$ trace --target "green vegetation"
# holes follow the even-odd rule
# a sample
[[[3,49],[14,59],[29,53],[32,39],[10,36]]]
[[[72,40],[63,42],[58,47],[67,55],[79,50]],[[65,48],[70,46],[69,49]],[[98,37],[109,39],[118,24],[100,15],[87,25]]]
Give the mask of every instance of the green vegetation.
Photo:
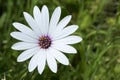
[[[0,0],[0,80],[120,80],[120,0]],[[11,49],[11,45],[18,41],[10,37],[10,32],[14,31],[15,29],[12,25],[13,22],[17,21],[25,24],[28,25],[25,20],[23,16],[23,10],[32,14],[32,12],[34,5],[37,5],[40,9],[43,5],[47,5],[51,15],[53,11],[57,6],[61,6],[62,10],[62,14],[61,18],[62,18],[67,15],[71,14],[72,15],[72,19],[70,23],[71,24],[75,24],[79,25],[79,28],[74,34],[81,36],[84,40],[80,43],[73,45],[77,50],[78,52],[76,55],[68,54],[65,55],[69,58],[71,65],[72,66],[65,66],[58,63],[58,72],[55,74],[51,72],[47,66],[46,67],[42,75],[38,74],[37,69],[33,72],[29,73],[27,67],[28,69],[28,66],[29,60],[19,63],[17,61],[17,56],[22,52],[20,51],[15,51]]]

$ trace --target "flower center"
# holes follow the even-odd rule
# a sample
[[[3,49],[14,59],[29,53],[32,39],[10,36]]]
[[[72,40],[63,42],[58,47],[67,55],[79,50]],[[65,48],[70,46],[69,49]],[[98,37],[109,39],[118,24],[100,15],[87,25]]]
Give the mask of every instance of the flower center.
[[[51,40],[49,36],[41,36],[39,40],[39,44],[41,48],[45,49],[49,48],[51,44]]]

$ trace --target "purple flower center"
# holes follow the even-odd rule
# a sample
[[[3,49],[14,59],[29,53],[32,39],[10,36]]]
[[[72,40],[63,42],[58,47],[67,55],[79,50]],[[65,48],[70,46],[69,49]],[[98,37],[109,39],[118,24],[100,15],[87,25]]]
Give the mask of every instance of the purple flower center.
[[[39,44],[41,48],[46,49],[50,47],[51,45],[51,40],[49,36],[41,36],[39,40]]]

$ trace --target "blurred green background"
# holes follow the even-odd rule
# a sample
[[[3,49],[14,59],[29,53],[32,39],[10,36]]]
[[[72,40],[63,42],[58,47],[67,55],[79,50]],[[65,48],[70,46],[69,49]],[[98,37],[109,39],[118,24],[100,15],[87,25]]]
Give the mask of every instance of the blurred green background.
[[[120,0],[0,0],[0,80],[120,80]],[[61,18],[65,17],[65,16],[70,14],[72,15],[72,19],[70,23],[71,24],[75,24],[79,25],[79,29],[73,34],[75,34],[82,37],[83,41],[80,43],[73,45],[77,50],[79,52],[75,55],[65,55],[69,58],[71,65],[72,66],[65,66],[58,63],[58,72],[55,74],[51,72],[47,66],[46,67],[42,75],[38,74],[37,69],[33,72],[29,73],[27,68],[28,66],[29,60],[25,61],[26,62],[18,63],[17,60],[16,61],[17,57],[21,52],[22,51],[15,51],[11,49],[11,45],[18,41],[10,37],[10,32],[14,31],[15,29],[12,25],[12,23],[16,21],[19,22],[23,23],[27,25],[23,16],[23,11],[25,11],[31,14],[32,14],[32,10],[35,5],[36,5],[40,8],[40,10],[43,5],[47,5],[49,9],[51,15],[54,9],[59,5],[62,9],[62,13]]]

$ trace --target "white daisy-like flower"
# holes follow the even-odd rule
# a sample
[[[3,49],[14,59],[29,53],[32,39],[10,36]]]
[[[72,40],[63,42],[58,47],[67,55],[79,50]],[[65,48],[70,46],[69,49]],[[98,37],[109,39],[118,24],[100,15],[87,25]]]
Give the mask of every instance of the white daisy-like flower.
[[[37,6],[34,7],[33,12],[33,17],[29,14],[26,12],[23,13],[25,18],[25,19],[30,27],[30,28],[27,26],[23,24],[16,22],[13,23],[13,25],[18,31],[12,32],[10,35],[14,38],[18,40],[20,40],[20,42],[16,43],[12,46],[12,49],[17,50],[25,50],[18,56],[17,60],[18,62],[22,62],[30,58],[31,58],[28,67],[29,72],[32,72],[36,67],[41,75],[47,62],[48,66],[52,72],[56,73],[57,71],[57,63],[56,61],[60,62],[60,63],[65,65],[69,65],[69,61],[68,58],[62,53],[73,53],[71,54],[77,53],[76,49],[71,46],[70,45],[70,44],[74,44],[79,42],[82,41],[82,38],[74,35],[70,35],[73,33],[78,29],[78,27],[77,25],[73,25],[67,26],[71,19],[71,15],[69,15],[65,17],[60,21],[61,9],[60,7],[57,7],[54,11],[51,17],[51,19],[49,19],[49,12],[47,6],[44,5],[41,10],[41,12]]]

